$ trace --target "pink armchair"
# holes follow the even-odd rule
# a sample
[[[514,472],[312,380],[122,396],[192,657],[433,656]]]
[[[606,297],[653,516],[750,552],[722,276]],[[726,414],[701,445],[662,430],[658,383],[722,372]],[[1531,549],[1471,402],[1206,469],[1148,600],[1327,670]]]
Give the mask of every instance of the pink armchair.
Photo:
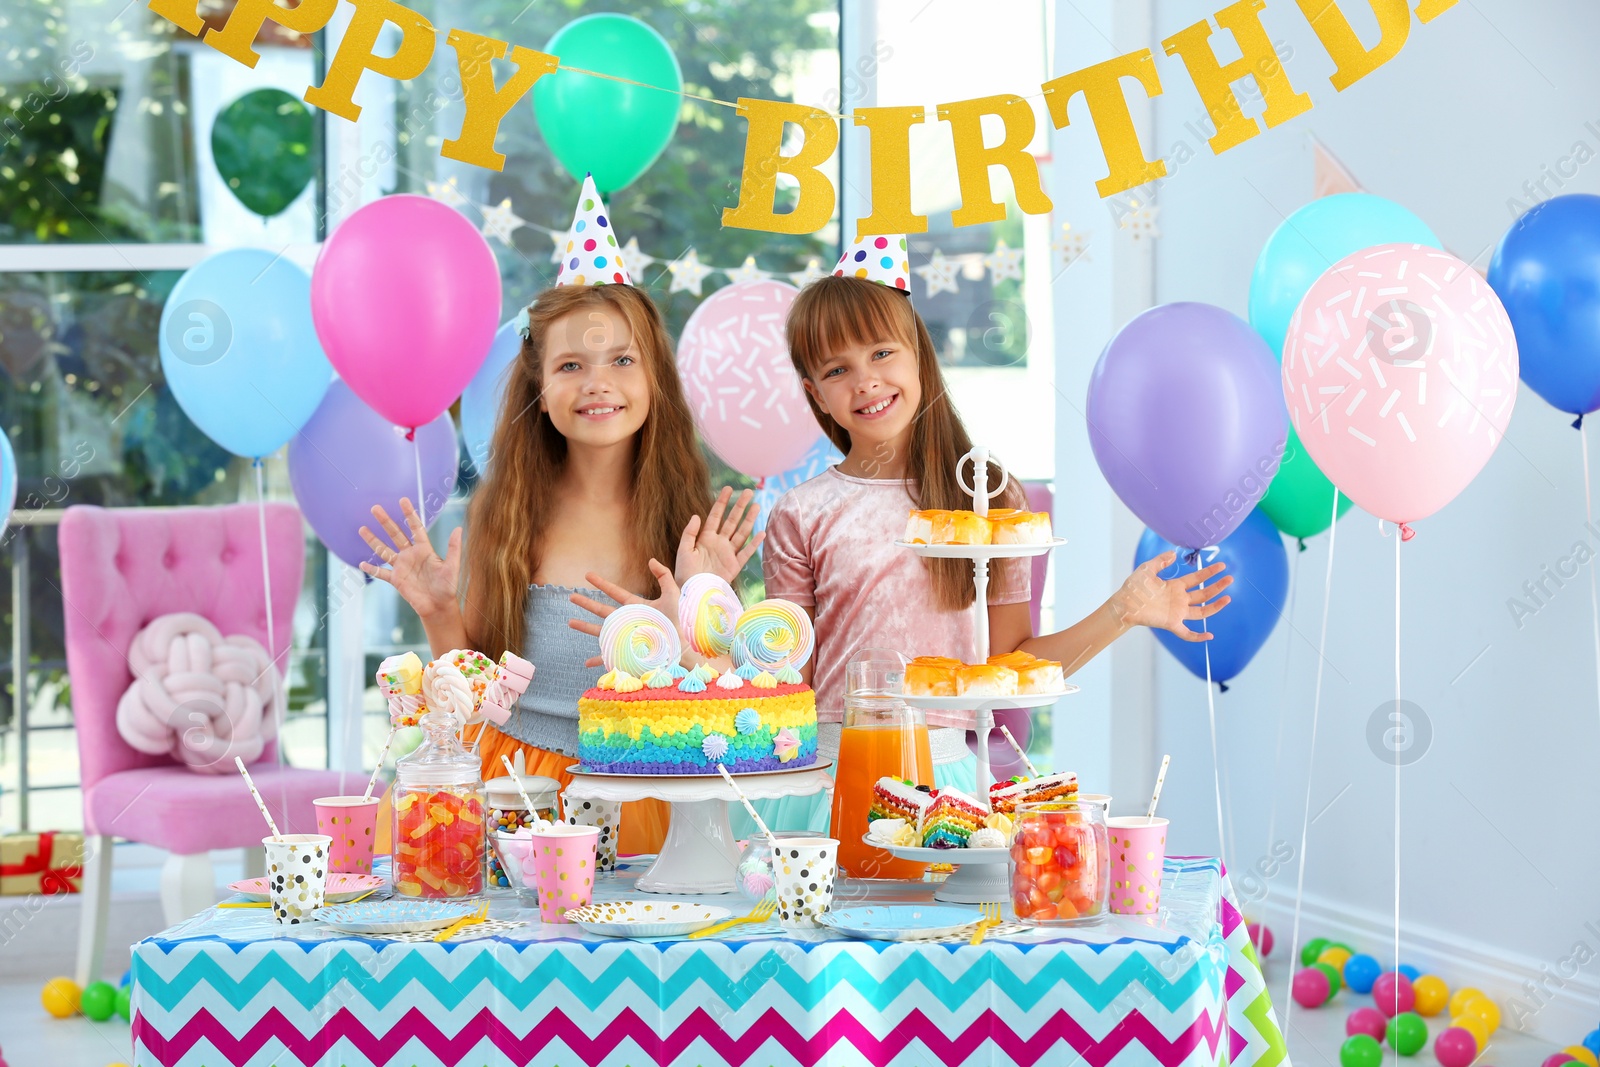
[[[266,832],[253,800],[236,774],[196,774],[166,757],[142,754],[124,742],[116,727],[116,703],[132,680],[127,653],[135,634],[158,615],[193,611],[212,621],[224,635],[246,634],[268,645],[262,584],[262,540],[256,505],[161,509],[69,507],[59,527],[65,642],[81,771],[87,853],[77,975],[80,985],[98,976],[103,954],[114,836],[166,849],[170,854],[161,875],[161,897],[169,925],[215,903],[209,850],[244,847],[249,858]],[[276,656],[285,662],[304,565],[304,545],[300,513],[290,504],[268,504],[266,517]],[[311,799],[345,791],[341,772],[280,767],[272,744],[250,771],[282,832],[316,832]]]

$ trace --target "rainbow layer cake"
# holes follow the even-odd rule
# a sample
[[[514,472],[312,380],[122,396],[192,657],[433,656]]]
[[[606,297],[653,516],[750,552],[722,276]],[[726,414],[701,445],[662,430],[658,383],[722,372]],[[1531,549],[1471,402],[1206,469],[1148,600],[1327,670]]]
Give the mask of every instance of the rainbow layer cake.
[[[884,818],[902,819],[913,828],[920,827],[922,820],[932,801],[932,790],[925,786],[919,787],[905,780],[885,776],[879,779],[875,785],[868,817],[869,823]]]
[[[923,847],[946,849],[966,848],[971,835],[981,827],[989,812],[978,800],[953,787],[946,787],[936,792],[921,825]]]
[[[996,783],[990,787],[989,798],[992,809],[998,813],[1012,813],[1018,804],[1071,799],[1077,794],[1078,783],[1075,773],[1069,771],[1051,774],[1032,779],[1016,778],[1004,783]]]

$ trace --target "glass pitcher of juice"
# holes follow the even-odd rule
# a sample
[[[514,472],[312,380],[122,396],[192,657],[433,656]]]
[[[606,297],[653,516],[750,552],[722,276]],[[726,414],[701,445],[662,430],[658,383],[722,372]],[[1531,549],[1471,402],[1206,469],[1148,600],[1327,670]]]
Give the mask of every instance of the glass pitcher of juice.
[[[848,662],[844,717],[837,765],[831,817],[831,835],[839,840],[838,860],[841,873],[854,878],[921,879],[927,865],[897,858],[865,841],[874,787],[880,778],[887,776],[931,787],[933,779],[928,730],[922,710],[908,706],[901,697],[905,660],[897,651],[867,648]]]

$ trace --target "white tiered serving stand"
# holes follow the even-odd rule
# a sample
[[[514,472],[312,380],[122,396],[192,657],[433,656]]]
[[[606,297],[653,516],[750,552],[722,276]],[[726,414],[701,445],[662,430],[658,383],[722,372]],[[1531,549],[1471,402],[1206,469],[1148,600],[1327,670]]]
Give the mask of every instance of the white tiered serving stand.
[[[1006,849],[961,850],[890,847],[875,844],[899,858],[930,863],[955,863],[957,869],[935,893],[935,899],[955,903],[974,903],[1006,899]],[[987,657],[990,639],[987,594],[990,560],[1040,556],[1066,544],[1065,539],[1055,538],[1043,543],[991,545],[925,544],[897,541],[896,545],[923,557],[971,559],[974,572],[975,595],[973,607],[976,644],[980,657]],[[993,710],[1004,708],[1032,708],[1046,706],[1079,690],[1076,685],[1068,684],[1053,693],[977,698],[970,696],[934,697],[903,695],[906,704],[927,710],[972,712],[973,719],[969,728],[977,733],[977,782],[982,800],[994,780],[989,761],[989,738],[994,726]],[[992,459],[986,447],[979,446],[966,453],[957,468],[962,487],[973,499],[973,512],[984,517],[989,513],[989,497],[1003,492],[1010,479],[1004,464],[995,458],[1001,473],[1000,484],[991,492],[988,487],[988,465]],[[969,462],[974,466],[970,483],[962,472]],[[965,865],[974,865],[975,871],[963,871]]]
[[[670,822],[665,840],[655,861],[636,883],[638,891],[659,894],[717,894],[733,892],[740,854],[729,823],[729,802],[738,802],[738,796],[720,775],[634,775],[593,773],[575,765],[568,770],[574,779],[564,792],[568,798],[627,802],[653,798],[671,804]],[[751,800],[811,795],[832,790],[831,761],[819,761],[806,767],[734,774],[740,790]]]

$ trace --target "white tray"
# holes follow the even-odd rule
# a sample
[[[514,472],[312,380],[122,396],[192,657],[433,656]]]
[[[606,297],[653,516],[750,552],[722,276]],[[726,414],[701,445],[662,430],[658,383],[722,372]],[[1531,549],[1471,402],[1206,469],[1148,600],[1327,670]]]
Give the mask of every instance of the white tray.
[[[1068,683],[1060,691],[1043,694],[1025,694],[991,697],[961,696],[925,696],[903,695],[902,699],[909,705],[927,710],[980,712],[1009,708],[1032,708],[1048,705],[1062,698],[1079,692],[1079,686]]]
[[[1030,544],[971,545],[965,544],[923,544],[897,540],[894,545],[911,550],[920,556],[938,558],[958,558],[976,560],[1028,557],[1045,554],[1068,543],[1064,538],[1053,538],[1047,542]]]

